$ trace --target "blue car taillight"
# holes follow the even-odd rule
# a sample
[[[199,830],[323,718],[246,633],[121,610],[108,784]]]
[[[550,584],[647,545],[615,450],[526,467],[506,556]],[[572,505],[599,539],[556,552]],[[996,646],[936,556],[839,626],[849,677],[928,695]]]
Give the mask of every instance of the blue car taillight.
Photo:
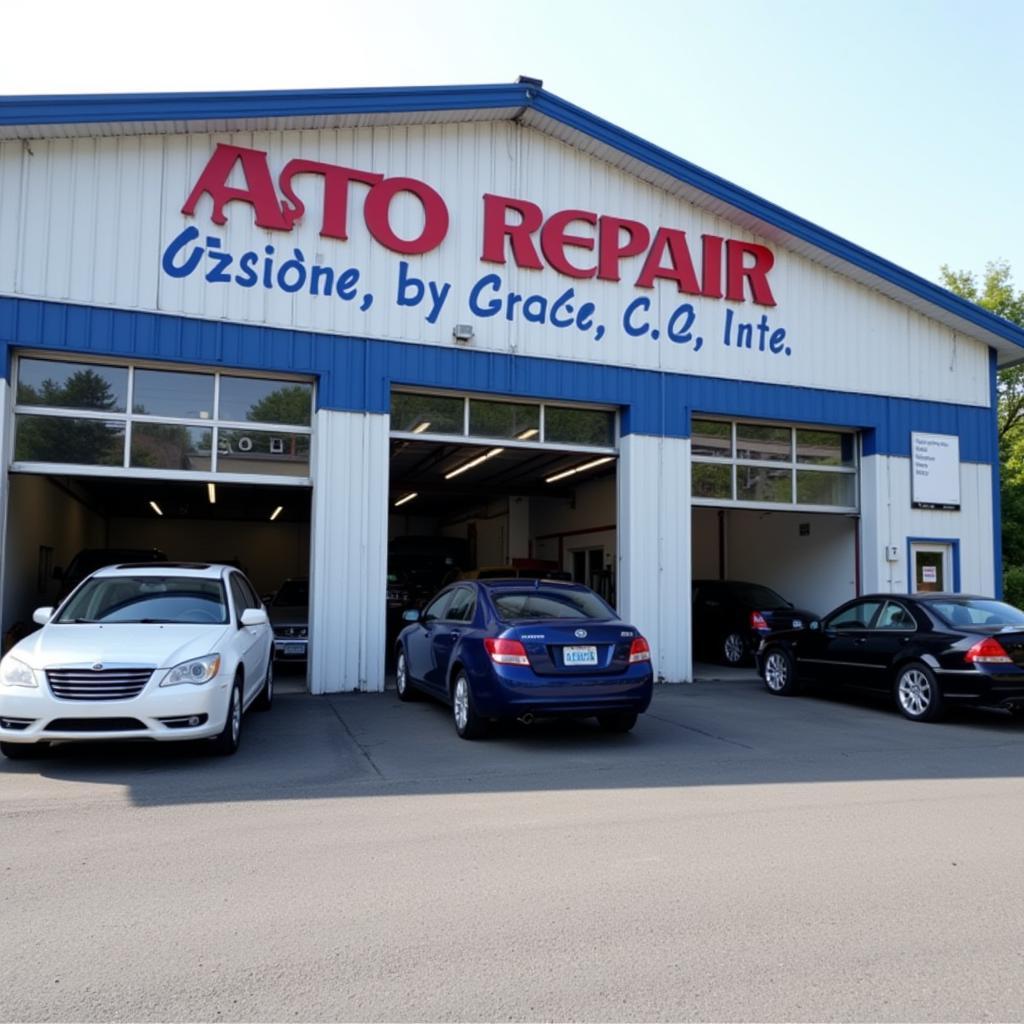
[[[484,638],[484,646],[491,660],[497,664],[529,666],[529,661],[525,649],[520,641],[498,638],[489,638]]]
[[[629,664],[651,661],[651,655],[649,645],[645,638],[641,637],[635,637],[632,642],[629,655]]]

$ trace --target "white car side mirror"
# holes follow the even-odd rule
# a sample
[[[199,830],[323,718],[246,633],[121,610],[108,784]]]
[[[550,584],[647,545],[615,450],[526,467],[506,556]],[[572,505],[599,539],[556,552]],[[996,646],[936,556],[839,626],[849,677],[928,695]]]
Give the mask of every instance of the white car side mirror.
[[[34,622],[40,625],[46,625],[51,619],[55,609],[51,606],[36,608],[32,616]]]
[[[243,611],[239,621],[242,627],[253,627],[267,624],[269,620],[267,613],[264,609],[249,608]]]

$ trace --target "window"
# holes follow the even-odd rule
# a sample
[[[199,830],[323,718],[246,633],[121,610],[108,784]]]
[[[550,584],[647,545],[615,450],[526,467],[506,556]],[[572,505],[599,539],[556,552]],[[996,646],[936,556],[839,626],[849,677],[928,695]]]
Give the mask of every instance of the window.
[[[881,629],[902,630],[900,631],[912,630],[916,631],[917,627],[916,621],[908,610],[903,606],[890,600],[885,605],[874,628]]]
[[[557,405],[546,403],[394,391],[391,396],[391,434],[429,437],[436,435],[493,439],[524,443],[557,445],[561,447],[614,451],[616,439],[616,414],[609,410]]]
[[[256,477],[296,478],[309,479],[313,388],[309,382],[238,376],[224,373],[109,365],[23,357],[18,360],[15,417],[14,461],[22,469],[33,463],[106,467],[179,474],[243,474]]]
[[[606,620],[614,618],[614,613],[602,600],[587,591],[542,589],[535,589],[524,592],[501,592],[492,597],[499,618],[507,622],[560,619],[581,619]]]
[[[459,587],[455,591],[451,602],[446,611],[445,618],[450,621],[463,622],[468,622],[472,620],[475,604],[475,595],[469,587]]]
[[[732,504],[752,506],[786,505],[827,510],[857,511],[857,489],[856,434],[850,431],[806,429],[787,425],[718,420],[696,416],[691,419],[691,494],[696,504]]]
[[[453,596],[453,591],[446,591],[427,606],[422,615],[422,622],[426,623],[435,620],[444,618],[449,604]]]
[[[869,600],[856,603],[839,612],[825,622],[828,628],[849,630],[856,629],[866,629],[870,627],[872,622],[881,605],[881,601],[873,600]]]
[[[230,585],[235,605],[236,618],[240,618],[242,612],[250,608],[259,607],[259,602],[243,577],[238,573],[231,573],[230,578]]]
[[[86,581],[62,609],[56,623],[100,622],[133,623],[146,622],[223,624],[228,621],[224,590],[219,580],[187,577],[159,576],[132,577],[124,576],[104,576]]]

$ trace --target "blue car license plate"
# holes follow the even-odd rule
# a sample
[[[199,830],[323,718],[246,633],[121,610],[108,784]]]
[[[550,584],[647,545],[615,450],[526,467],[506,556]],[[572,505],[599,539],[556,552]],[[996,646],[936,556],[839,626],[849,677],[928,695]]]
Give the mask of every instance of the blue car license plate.
[[[598,663],[596,646],[567,646],[563,648],[563,664],[567,666],[596,666]]]

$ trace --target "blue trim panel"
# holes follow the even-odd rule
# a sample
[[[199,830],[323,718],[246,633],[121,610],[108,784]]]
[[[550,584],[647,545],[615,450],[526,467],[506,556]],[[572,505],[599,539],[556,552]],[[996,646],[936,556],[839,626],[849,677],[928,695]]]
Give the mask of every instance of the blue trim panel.
[[[322,408],[383,413],[389,411],[392,384],[612,405],[622,408],[622,432],[688,438],[691,414],[701,413],[848,427],[865,431],[865,453],[909,457],[912,430],[959,435],[962,461],[988,464],[998,460],[993,409],[670,373],[622,367],[357,338],[142,312],[0,297],[0,343],[8,347],[4,368],[9,364],[11,346],[131,359],[147,359],[230,368],[315,375],[318,379],[318,404]]]
[[[990,350],[989,356],[991,384],[991,405],[993,412],[993,427],[995,438],[996,456],[991,460],[992,478],[993,546],[994,586],[994,595],[998,598],[1003,598],[1003,563],[1002,540],[1001,499],[1001,460],[999,456],[998,385],[998,368],[995,350]]]
[[[544,90],[519,83],[491,85],[233,92],[0,97],[0,125],[14,125],[287,117],[313,115],[529,108],[665,173],[896,286],[990,333],[1024,348],[1024,329],[770,202]]]
[[[959,538],[907,537],[908,592],[912,592],[913,584],[914,568],[912,558],[913,543],[940,544],[948,544],[952,547],[953,593],[961,593],[960,542]]]

